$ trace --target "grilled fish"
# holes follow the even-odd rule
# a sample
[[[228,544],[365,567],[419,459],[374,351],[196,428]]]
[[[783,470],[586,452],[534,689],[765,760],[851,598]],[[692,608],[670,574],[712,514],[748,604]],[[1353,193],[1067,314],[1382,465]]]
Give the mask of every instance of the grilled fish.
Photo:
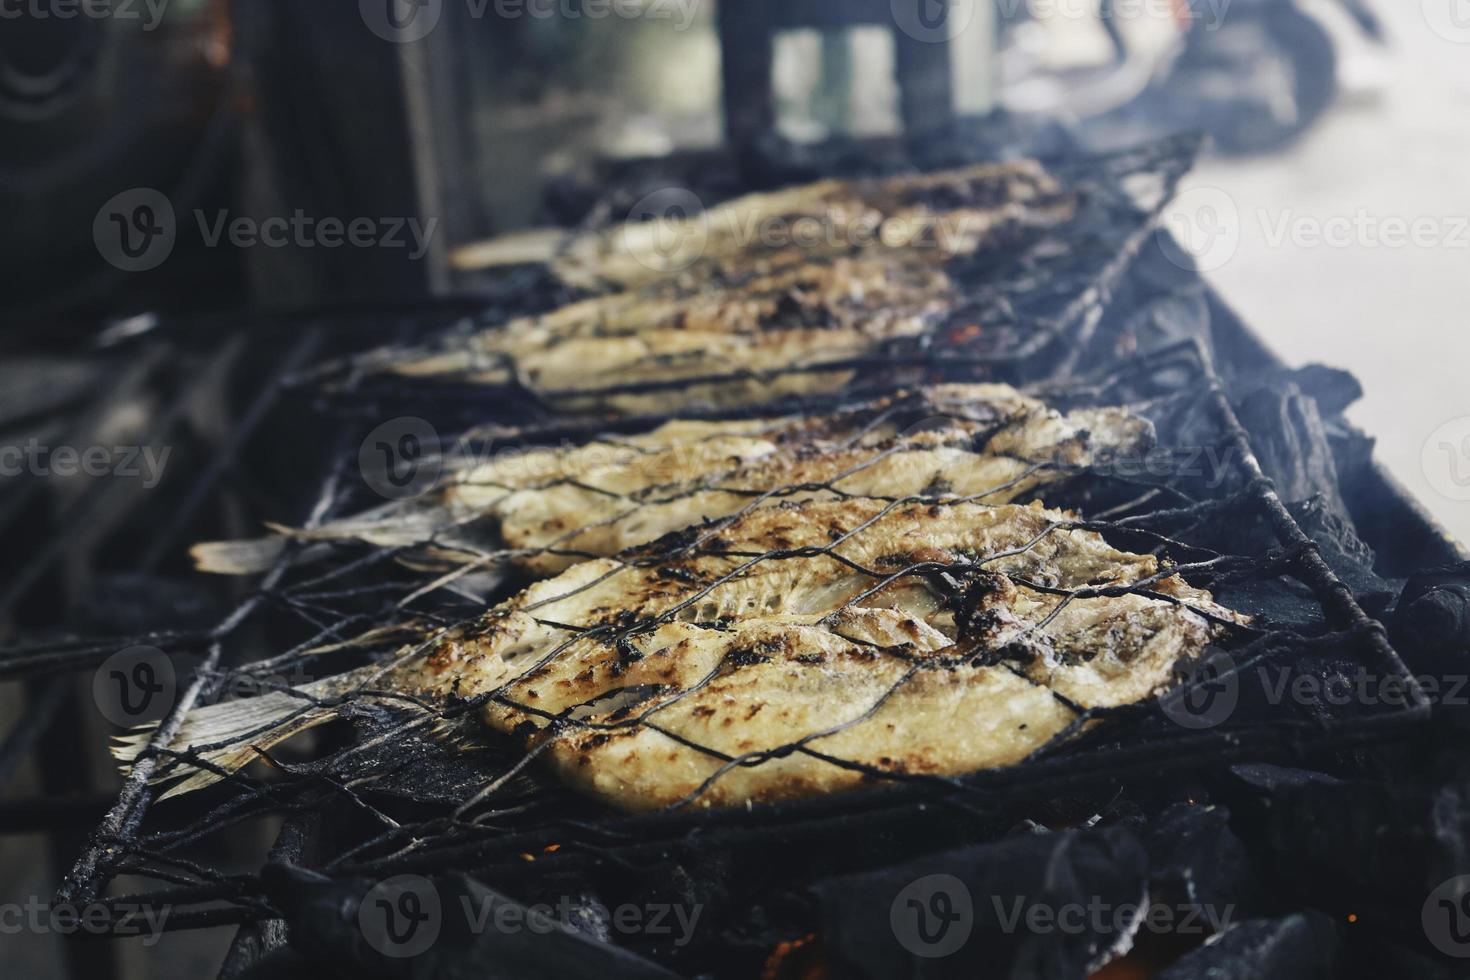
[[[944,777],[1020,762],[1074,730],[1081,710],[1137,703],[1164,689],[1180,660],[1197,656],[1236,616],[1147,556],[1119,551],[1063,513],[1039,506],[811,500],[763,507],[731,520],[687,529],[621,558],[586,561],[531,587],[468,625],[435,631],[393,663],[318,682],[304,692],[320,699],[392,689],[432,701],[473,698],[484,725],[521,743],[570,786],[622,810],[729,806],[847,790],[880,778]],[[238,741],[203,753],[209,763],[232,771],[251,760],[254,745],[266,747],[334,716],[333,709],[297,697],[271,696],[202,709],[186,719],[175,747]],[[174,792],[198,788],[217,778],[205,771],[187,778]]]
[[[366,359],[365,366],[418,378],[450,378],[474,384],[523,386],[559,412],[665,413],[696,406],[721,408],[754,404],[784,396],[823,394],[843,389],[854,377],[854,362],[874,358],[893,340],[921,335],[964,305],[942,268],[946,261],[986,246],[1004,247],[1006,234],[1062,222],[1074,216],[1077,202],[1034,162],[1024,161],[923,175],[849,181],[827,181],[775,193],[750,195],[715,207],[694,218],[636,222],[575,238],[553,263],[565,279],[598,288],[639,289],[576,303],[542,317],[520,320],[439,352],[387,351]]]
[[[537,575],[555,574],[581,559],[614,555],[688,525],[732,514],[763,502],[860,497],[891,499],[920,496],[1006,502],[1108,456],[1138,456],[1152,444],[1151,423],[1118,408],[1089,409],[1064,415],[1002,385],[941,385],[826,415],[718,422],[673,421],[645,435],[597,440],[585,446],[517,452],[456,472],[438,492],[405,504],[396,504],[308,531],[286,532],[304,541],[361,540],[379,547],[413,548],[432,541],[432,553],[451,562],[480,562],[500,551]],[[284,537],[273,542],[212,543],[195,546],[196,562],[207,572],[258,572],[278,556]]]
[[[430,353],[384,352],[380,366],[403,375],[499,386],[520,384],[560,410],[666,411],[698,404],[725,406],[769,399],[780,395],[832,391],[848,383],[853,371],[811,372],[804,368],[862,357],[890,339],[920,335],[955,315],[965,302],[942,269],[912,262],[843,257],[828,261],[808,261],[742,282],[685,295],[662,289],[596,296],[536,317],[522,318],[455,342],[450,348]],[[652,382],[677,386],[642,392],[618,390]]]
[[[862,251],[888,256],[916,256],[939,262],[977,250],[1005,226],[1019,224],[1053,225],[1070,219],[1076,211],[1076,199],[1035,161],[1014,161],[925,174],[845,180],[830,179],[774,192],[745,195],[691,215],[650,214],[653,220],[631,220],[613,228],[567,237],[556,232],[515,235],[456,252],[454,263],[464,269],[530,262],[549,262],[562,281],[585,287],[627,289],[646,283],[673,280],[688,294],[703,286],[745,278],[753,268],[774,269],[786,264]],[[685,201],[668,201],[682,209]]]

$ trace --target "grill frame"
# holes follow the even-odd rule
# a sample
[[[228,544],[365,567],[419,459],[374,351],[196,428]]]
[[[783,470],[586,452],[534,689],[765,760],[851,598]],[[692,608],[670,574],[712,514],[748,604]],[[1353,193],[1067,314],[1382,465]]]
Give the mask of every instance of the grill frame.
[[[1344,635],[1363,642],[1375,659],[1372,663],[1402,681],[1414,700],[1413,707],[1389,715],[1335,725],[1294,719],[1248,729],[1235,728],[1153,744],[1036,761],[964,777],[945,786],[928,785],[883,796],[860,794],[763,806],[748,814],[724,811],[613,818],[598,823],[596,834],[629,840],[626,853],[620,846],[601,844],[601,856],[630,860],[676,844],[694,834],[725,830],[736,844],[743,834],[759,841],[770,826],[819,828],[844,813],[891,812],[895,819],[911,820],[909,807],[918,802],[945,802],[966,808],[1001,792],[1034,798],[1059,797],[1078,786],[1183,767],[1223,765],[1244,758],[1299,758],[1316,751],[1337,751],[1413,732],[1428,720],[1428,704],[1380,625],[1370,619],[1315,550],[1254,463],[1246,433],[1235,417],[1218,377],[1211,384],[1210,395],[1252,475],[1255,501],[1288,545],[1299,549],[1292,561],[1299,573],[1348,626]],[[111,812],[93,834],[93,845],[81,856],[58,894],[59,901],[97,901],[118,866],[112,855],[129,850],[150,806],[152,765],[135,768]],[[431,855],[342,865],[334,871],[350,876],[422,873],[472,865],[513,879],[521,854],[571,840],[568,824],[510,835],[490,844],[469,844]],[[274,917],[263,886],[254,891],[239,878],[149,892],[147,900],[174,908],[169,929],[200,928],[265,920]],[[155,741],[159,749],[188,708],[206,690],[220,664],[223,641],[263,605],[263,596],[288,570],[284,559],[252,597],[235,610],[209,638],[206,659]],[[351,455],[341,452],[307,523],[329,516],[333,490],[345,477]],[[272,859],[291,861],[292,829]],[[226,908],[196,907],[222,901],[236,903]],[[137,895],[111,901],[113,905],[140,900]],[[1207,354],[1197,347],[1192,352],[1207,364]],[[544,862],[535,873],[552,869]]]
[[[1156,772],[1160,766],[1222,765],[1235,758],[1290,757],[1413,733],[1428,720],[1428,704],[1380,625],[1368,617],[1324,561],[1261,474],[1249,450],[1249,438],[1231,409],[1221,377],[1212,369],[1210,352],[1198,347],[1193,353],[1210,368],[1213,399],[1232,438],[1254,468],[1261,509],[1288,545],[1298,548],[1302,571],[1352,629],[1417,694],[1415,707],[1390,720],[1333,731],[1271,730],[1231,737],[1229,746],[1213,735],[1198,738],[1198,755],[1177,752],[1177,746],[1108,756],[1105,770],[1063,759],[1050,766],[1028,762],[1025,772],[980,773],[952,791],[960,795],[999,790],[1053,797],[1073,784],[1111,780],[1129,773]],[[107,641],[11,648],[0,659],[0,678],[61,677],[68,671],[94,667],[106,654],[134,641],[204,648],[206,658],[161,731],[160,740],[217,678],[210,676],[223,660],[223,644],[261,608],[271,585],[287,572],[284,564],[212,631],[160,633]],[[102,894],[112,878],[108,848],[126,847],[151,809],[147,766],[134,771],[57,894],[60,901],[92,901]],[[734,825],[736,836],[747,823],[757,841],[765,821],[819,828],[823,819],[850,808],[851,798],[839,797],[767,809],[745,816],[694,814],[663,818],[630,818],[605,828],[643,838],[633,849],[665,847],[702,827]],[[237,902],[235,908],[199,908],[175,913],[170,927],[181,929],[271,922],[275,913],[258,888],[253,894],[237,880],[153,891],[148,901],[201,906],[221,900]],[[186,498],[191,502],[207,496],[229,467],[229,462],[284,393],[304,383],[300,368],[320,339],[314,334],[289,354],[238,424],[223,454],[200,474]],[[466,860],[507,875],[531,873],[517,855],[550,842],[549,831],[509,837],[490,849],[470,849],[452,856],[457,865]],[[47,724],[57,704],[46,696],[12,729],[0,751],[0,776]],[[270,859],[288,863],[298,860],[311,836],[311,815],[290,818]],[[307,520],[328,517],[351,456],[342,450],[330,454],[335,461]],[[1111,285],[1101,285],[1082,307],[1074,350],[1080,353],[1102,315]],[[238,937],[222,975],[233,976],[249,962],[250,943],[271,943],[259,929]],[[1439,537],[1417,517],[1411,502],[1399,495],[1406,526],[1418,526],[1425,541]],[[345,866],[343,874],[427,869],[411,862],[399,865]],[[916,798],[894,796],[891,809],[901,814]],[[350,447],[351,419],[344,421],[338,449]],[[182,534],[191,505],[166,536]],[[1150,229],[1133,244],[1128,260],[1149,240]],[[1217,321],[1217,332],[1229,327],[1229,321]],[[1062,363],[1064,375],[1077,362]]]

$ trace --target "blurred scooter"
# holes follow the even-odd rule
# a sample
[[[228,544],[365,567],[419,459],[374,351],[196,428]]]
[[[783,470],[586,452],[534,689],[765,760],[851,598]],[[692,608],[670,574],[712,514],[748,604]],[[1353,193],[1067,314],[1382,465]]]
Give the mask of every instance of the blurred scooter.
[[[1027,59],[1022,33],[1032,29],[1047,0],[1000,0],[1003,79],[1001,102],[1010,111],[1059,115],[1072,119],[1088,142],[1102,148],[1132,144],[1165,133],[1200,129],[1213,137],[1215,151],[1225,155],[1250,155],[1276,151],[1294,142],[1320,119],[1338,97],[1338,57],[1332,35],[1298,0],[1167,0],[1167,26],[1147,25],[1166,35],[1162,42],[1139,44],[1141,31],[1126,23],[1146,7],[1131,0],[1101,0],[1095,14],[1112,50],[1108,63],[1058,71],[1036,67],[1035,42],[1030,43],[1032,66],[1015,69]],[[1365,0],[1329,0],[1340,6],[1366,37],[1380,44],[1385,40],[1382,27]]]

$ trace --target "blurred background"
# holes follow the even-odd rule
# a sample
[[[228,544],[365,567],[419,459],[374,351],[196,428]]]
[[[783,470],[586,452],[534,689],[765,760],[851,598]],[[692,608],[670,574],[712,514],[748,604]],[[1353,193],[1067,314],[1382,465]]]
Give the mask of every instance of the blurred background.
[[[166,569],[170,549],[147,533],[161,513],[205,514],[217,535],[249,530],[244,510],[288,478],[291,458],[262,461],[232,485],[242,500],[214,502],[207,489],[243,468],[208,469],[236,419],[253,417],[256,379],[309,356],[308,323],[348,311],[435,310],[448,322],[476,304],[485,280],[472,246],[497,234],[605,220],[609,186],[629,186],[623,208],[656,183],[696,187],[704,201],[812,177],[839,162],[967,141],[1010,156],[1114,149],[1179,132],[1204,131],[1209,148],[1165,218],[1170,262],[1196,269],[1262,342],[1292,366],[1316,360],[1353,371],[1365,390],[1349,416],[1376,439],[1378,460],[1459,541],[1470,541],[1470,330],[1464,325],[1470,248],[1470,5],[1463,0],[778,0],[364,0],[356,5],[274,0],[117,0],[78,9],[50,0],[0,1],[0,379],[0,435],[6,446],[57,438],[83,424],[112,446],[166,436],[176,472],[204,471],[207,490],[146,495],[136,483],[0,477],[0,516],[7,522],[42,513],[12,550],[45,566],[0,593],[0,630],[54,622],[89,602],[113,616],[144,604],[127,580],[92,581],[102,551]],[[99,731],[66,733],[82,765],[60,773],[15,745],[0,754],[0,784],[19,797],[71,795],[79,806],[55,818],[54,834],[0,837],[0,879],[45,897],[105,803],[111,768]],[[12,958],[0,933],[0,959],[15,976],[54,976],[68,957],[93,975],[160,975],[136,946],[115,954],[32,941]],[[211,932],[172,945],[169,968],[182,977],[213,975],[226,942]],[[0,684],[0,717],[47,696],[66,704],[59,687]],[[275,242],[233,234],[234,222],[299,217]],[[322,218],[365,222],[361,244],[325,245]],[[140,363],[127,344],[155,333],[169,340],[159,360]],[[76,518],[105,494],[104,520]],[[35,821],[36,813],[10,808],[0,818]],[[52,526],[69,528],[64,548],[47,535]],[[27,603],[43,587],[65,598]]]
[[[455,292],[453,249],[479,238],[528,226],[579,221],[620,164],[661,156],[713,186],[770,183],[798,152],[844,139],[889,139],[1002,112],[1010,129],[1059,120],[1083,146],[1121,146],[1167,132],[1206,129],[1215,143],[1172,215],[1171,227],[1223,293],[1289,362],[1320,356],[1358,372],[1368,392],[1353,416],[1380,438],[1382,458],[1449,528],[1470,537],[1463,487],[1448,467],[1469,462],[1424,443],[1470,409],[1457,372],[1467,342],[1456,320],[1470,246],[1456,224],[1470,212],[1470,190],[1456,177],[1470,136],[1470,19],[1458,0],[958,0],[941,26],[896,19],[890,3],[751,5],[748,15],[721,12],[712,0],[363,3],[347,23],[270,2],[232,6],[223,0],[138,1],[109,16],[47,17],[45,3],[0,27],[0,209],[10,233],[0,247],[7,278],[0,316],[21,328],[158,312],[214,311]],[[380,248],[315,249],[208,244],[206,216],[289,214],[298,207],[313,215],[437,215],[428,262]],[[93,224],[116,194],[154,188],[171,203],[181,229],[165,263],[123,269],[100,252]],[[1407,243],[1393,237],[1395,224],[1424,222]]]

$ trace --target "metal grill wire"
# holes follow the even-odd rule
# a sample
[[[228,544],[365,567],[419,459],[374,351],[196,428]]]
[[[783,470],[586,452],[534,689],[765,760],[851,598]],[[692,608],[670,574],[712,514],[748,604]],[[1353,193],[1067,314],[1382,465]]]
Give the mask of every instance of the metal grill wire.
[[[277,764],[281,777],[264,782],[236,772],[210,793],[208,812],[184,819],[152,813],[155,777],[209,765],[171,744],[187,712],[239,678],[251,679],[257,689],[301,692],[269,680],[291,669],[316,674],[323,644],[348,642],[374,628],[460,623],[484,606],[454,591],[464,572],[411,573],[397,560],[413,549],[337,545],[330,558],[298,567],[289,552],[226,619],[207,633],[162,629],[141,637],[50,643],[6,651],[4,676],[29,676],[88,667],[122,646],[143,642],[204,657],[57,895],[63,901],[95,901],[120,874],[140,875],[161,884],[144,895],[106,899],[172,906],[171,929],[254,921],[274,916],[256,874],[235,874],[188,855],[240,823],[270,812],[302,817],[345,805],[381,825],[379,830],[322,859],[327,869],[379,873],[400,866],[455,868],[468,849],[509,848],[550,832],[567,841],[580,835],[608,852],[617,846],[587,824],[555,818],[567,794],[542,782],[526,788],[531,759],[512,748],[490,758],[496,774],[431,818],[403,821],[381,810],[367,788],[378,775],[364,761],[449,720],[469,717],[485,698],[444,705],[414,705],[402,699],[369,738],[302,765]],[[951,780],[924,779],[925,787],[959,798],[1039,781],[1054,787],[1072,778],[1213,759],[1261,745],[1375,737],[1385,724],[1415,723],[1428,712],[1424,698],[1376,622],[1365,615],[1264,478],[1205,351],[1190,347],[1162,351],[1101,375],[1046,386],[1047,398],[1078,405],[1131,401],[1165,418],[1196,409],[1208,415],[1222,444],[1236,447],[1234,481],[1205,495],[1181,476],[1134,481],[1084,469],[1066,474],[1087,485],[1125,485],[1110,507],[1048,531],[1097,530],[1138,550],[1164,550],[1189,557],[1173,569],[1201,586],[1248,580],[1303,582],[1320,606],[1322,630],[1307,636],[1287,629],[1231,628],[1235,668],[1320,647],[1344,651],[1403,683],[1410,697],[1405,710],[1332,722],[1283,711],[1262,723],[1229,724],[1208,733],[1144,740],[1128,734],[1155,713],[1149,706],[1080,712],[1068,730],[1022,765]],[[1175,140],[1112,157],[1047,166],[1050,172],[1084,191],[1084,217],[1037,240],[1000,280],[974,286],[976,301],[1001,323],[1016,323],[1018,347],[1002,351],[1002,361],[1050,344],[1059,357],[1044,369],[1065,376],[1085,348],[1114,278],[1152,232],[1152,223],[1195,154],[1196,142]],[[1190,543],[1194,531],[1213,514],[1253,514],[1269,526],[1276,544],[1253,554],[1226,554]],[[351,513],[361,499],[354,491],[355,440],[343,437],[306,527]],[[923,380],[984,377],[995,360],[939,345],[907,354]],[[244,663],[246,627],[268,617],[295,621],[299,642],[270,659]],[[504,426],[469,437],[532,445],[595,433],[584,420],[548,420],[538,425]],[[680,812],[664,818],[598,818],[597,827],[676,827],[729,815]],[[363,388],[358,365],[349,362],[337,407],[360,420]],[[887,351],[853,367],[889,372],[904,352]],[[398,645],[387,640],[357,647],[360,658],[388,656]],[[835,407],[831,402],[791,402],[781,410],[814,412]],[[841,799],[842,807],[878,806],[879,793]],[[881,374],[864,378],[857,390],[881,393]],[[286,385],[316,383],[322,373],[292,374]],[[382,704],[381,694],[358,693],[341,701]],[[411,394],[445,406],[446,389]],[[628,429],[648,428],[662,418],[624,419]],[[901,774],[872,772],[876,779],[906,779]],[[1187,680],[1185,690],[1220,678]],[[725,761],[727,765],[761,764],[751,758]],[[480,555],[489,565],[504,556]]]
[[[316,674],[323,645],[341,643],[372,629],[462,621],[474,605],[448,588],[454,577],[432,572],[396,576],[391,595],[384,574],[407,549],[335,544],[332,559],[294,568],[289,554],[263,579],[254,595],[206,640],[204,664],[135,766],[117,803],[61,889],[64,900],[95,899],[118,874],[142,875],[169,885],[145,897],[175,907],[171,928],[249,921],[273,915],[255,876],[231,874],[182,856],[193,846],[265,812],[305,813],[345,805],[377,823],[378,830],[322,859],[325,869],[379,872],[410,865],[417,869],[462,867],[464,849],[541,833],[569,793],[532,776],[535,752],[501,748],[489,758],[492,768],[476,787],[429,817],[406,822],[383,811],[371,792],[375,775],[364,759],[471,715],[500,691],[439,704],[362,687],[321,704],[287,685],[274,687],[302,698],[302,708],[352,706],[376,721],[369,736],[302,765],[275,761],[276,779],[222,772],[207,813],[180,826],[157,827],[148,819],[155,778],[210,766],[198,752],[171,744],[186,711],[220,685],[238,677],[262,678],[290,667]],[[777,749],[734,758],[715,753],[721,765],[711,784],[732,770],[795,752],[866,772],[877,781],[916,781],[944,793],[979,796],[1031,778],[1058,779],[1168,761],[1176,765],[1259,744],[1373,736],[1385,724],[1416,723],[1428,712],[1425,699],[1377,623],[1366,615],[1296,522],[1262,473],[1223,386],[1203,350],[1192,344],[1157,352],[1099,377],[1047,385],[1048,399],[1075,404],[1107,404],[1131,394],[1139,411],[1162,418],[1205,417],[1222,445],[1235,447],[1233,478],[1216,493],[1201,495],[1192,477],[1126,478],[1081,467],[1065,474],[1086,486],[1112,486],[1116,503],[1091,518],[1056,522],[1037,538],[1080,528],[1186,557],[1164,568],[1202,586],[1293,579],[1306,586],[1320,610],[1320,630],[1307,633],[1268,624],[1245,626],[1224,621],[1235,670],[1327,647],[1400,680],[1410,700],[1402,709],[1325,720],[1283,707],[1262,722],[1245,719],[1202,734],[1139,738],[1158,705],[1076,710],[1072,724],[1021,765],[959,778],[916,777],[825,755],[808,743],[816,733]],[[285,653],[251,664],[225,669],[222,653],[245,621],[268,607],[298,619],[304,639]],[[1222,512],[1259,519],[1271,530],[1276,543],[1257,554],[1230,554],[1191,543],[1193,528]],[[314,526],[354,505],[348,477],[356,454],[343,451],[307,523]],[[1055,590],[1063,601],[1133,592],[1164,601],[1152,588],[1160,575],[1120,586]],[[854,568],[877,583],[965,570],[917,562],[897,570]],[[617,624],[598,631],[612,645],[652,625],[648,621]],[[604,840],[599,833],[575,822],[558,824],[558,839]],[[395,640],[364,643],[358,655],[386,657],[400,648]],[[882,793],[866,793],[841,800],[848,808],[882,805]],[[914,664],[874,703],[874,709],[924,667]],[[883,511],[935,499],[923,494],[883,503]],[[1220,681],[1216,675],[1185,679],[1184,690]],[[670,814],[665,820],[718,820],[714,814]],[[599,822],[636,827],[643,818],[602,818]],[[564,714],[555,721],[567,731],[586,724]],[[1028,471],[1057,467],[1051,460],[1028,460]],[[784,557],[776,551],[747,559],[753,565]],[[478,563],[499,562],[506,554],[476,555]],[[635,560],[656,561],[666,557],[649,550]],[[818,551],[833,555],[845,537]],[[1039,583],[1016,584],[1046,592]]]
[[[1085,349],[1111,291],[1155,229],[1157,220],[1199,152],[1199,138],[1182,135],[1111,154],[1044,162],[1046,171],[1078,205],[1074,217],[1055,225],[996,229],[997,244],[951,262],[950,272],[957,288],[952,314],[941,317],[918,337],[899,337],[876,343],[870,353],[834,359],[813,355],[786,366],[760,370],[758,379],[766,384],[791,375],[857,371],[859,381],[890,377],[895,369],[956,373],[965,378],[989,371],[1010,378],[1033,378],[1070,371]],[[500,287],[521,300],[489,304],[499,312],[471,320],[428,347],[376,351],[323,364],[296,379],[301,383],[328,383],[344,412],[351,412],[364,393],[445,409],[456,397],[470,402],[483,413],[486,389],[466,376],[497,368],[519,385],[512,418],[523,422],[529,405],[677,391],[691,387],[737,384],[757,376],[743,369],[698,376],[589,386],[572,391],[539,390],[512,355],[475,353],[475,363],[463,373],[435,377],[436,384],[377,373],[384,363],[429,353],[475,351],[473,335],[525,311],[524,295],[536,292],[555,302],[567,301],[567,288],[537,286],[536,272],[510,275]],[[983,342],[945,343],[946,332],[983,323]],[[606,221],[606,209],[593,209],[593,217]]]

